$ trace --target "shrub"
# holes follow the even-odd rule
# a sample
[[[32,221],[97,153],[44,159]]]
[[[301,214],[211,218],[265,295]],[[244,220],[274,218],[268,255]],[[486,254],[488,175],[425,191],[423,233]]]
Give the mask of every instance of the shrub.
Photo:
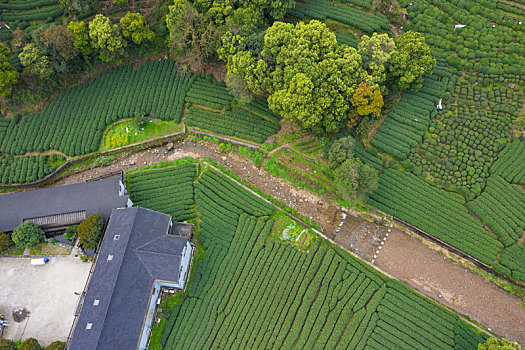
[[[36,245],[44,241],[44,236],[41,228],[37,224],[30,222],[25,222],[15,228],[12,234],[12,239],[16,244],[20,246],[31,247]]]
[[[64,342],[58,341],[56,341],[48,345],[45,349],[46,350],[64,350],[66,345]]]
[[[16,350],[16,346],[14,342],[10,340],[2,338],[0,338],[0,350]]]
[[[89,249],[94,249],[96,248],[101,237],[101,235],[104,225],[104,220],[101,215],[97,214],[92,214],[81,223],[78,227],[78,231],[77,231],[80,243],[84,248]]]
[[[18,350],[41,350],[42,348],[38,342],[35,338],[29,338],[25,340],[19,345]]]
[[[65,230],[64,237],[65,238],[69,240],[72,240],[77,233],[78,227],[78,225],[74,225],[76,226],[70,226]]]
[[[15,244],[14,243],[9,235],[2,232],[0,232],[0,252],[2,252],[6,251],[11,247]]]

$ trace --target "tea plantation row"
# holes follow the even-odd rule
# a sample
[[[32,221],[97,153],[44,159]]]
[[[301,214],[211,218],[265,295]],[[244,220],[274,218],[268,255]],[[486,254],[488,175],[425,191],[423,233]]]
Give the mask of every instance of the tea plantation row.
[[[124,66],[109,70],[88,83],[79,85],[67,90],[53,101],[46,105],[41,112],[30,115],[18,115],[9,119],[0,117],[0,153],[8,155],[24,155],[28,152],[42,152],[50,150],[58,150],[68,156],[77,156],[98,151],[105,128],[122,118],[130,118],[139,113],[164,120],[171,120],[180,124],[185,107],[185,99],[191,106],[187,118],[187,125],[248,140],[261,143],[269,136],[279,130],[280,117],[269,110],[265,99],[256,99],[244,107],[232,107],[233,98],[224,86],[210,77],[178,74],[175,64],[170,60],[147,62],[136,70],[129,66]],[[8,170],[3,162],[0,183],[17,183],[38,180],[54,169],[42,167],[40,158],[25,156],[23,160],[15,157],[17,166],[13,163]]]
[[[185,165],[172,168],[138,171],[127,176],[131,198],[141,198],[140,205],[148,204],[151,209],[162,210],[165,202],[179,199],[178,193],[170,194],[174,177],[181,188],[195,188],[195,200],[199,229],[198,240],[204,250],[202,259],[197,259],[189,291],[182,304],[175,306],[161,337],[161,343],[165,349],[242,348],[281,348],[396,349],[400,347],[408,349],[473,349],[487,337],[478,333],[452,313],[440,307],[396,281],[389,279],[322,238],[318,238],[305,252],[269,238],[274,223],[270,218],[275,209],[236,184],[225,176],[211,169],[204,170],[193,184],[191,176],[195,176],[195,165]],[[162,182],[168,184],[162,198],[158,198]],[[153,183],[151,191],[146,191],[140,184]]]

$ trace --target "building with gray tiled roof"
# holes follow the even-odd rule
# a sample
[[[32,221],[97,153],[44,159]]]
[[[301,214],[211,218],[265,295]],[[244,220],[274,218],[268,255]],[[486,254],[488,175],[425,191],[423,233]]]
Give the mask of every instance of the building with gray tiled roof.
[[[188,227],[184,225],[179,226],[171,221],[171,216],[140,207],[113,210],[95,263],[95,267],[89,281],[87,292],[82,296],[80,313],[75,323],[72,335],[67,348],[71,350],[119,350],[146,349],[158,296],[162,288],[184,289],[189,272],[194,247],[188,237],[180,233],[188,232]]]
[[[68,226],[78,224],[89,215],[98,213],[107,221],[114,208],[122,208],[133,205],[125,192],[125,188],[120,178],[109,178],[101,180],[48,188],[4,194],[0,196],[0,232],[10,232],[25,221],[34,222],[47,231],[64,228]]]

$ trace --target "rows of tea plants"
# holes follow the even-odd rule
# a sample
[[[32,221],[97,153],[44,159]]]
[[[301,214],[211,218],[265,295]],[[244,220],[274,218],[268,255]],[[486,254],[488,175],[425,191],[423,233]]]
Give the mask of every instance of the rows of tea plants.
[[[271,174],[289,181],[294,185],[301,188],[306,188],[321,194],[328,192],[337,193],[337,189],[332,179],[332,173],[330,169],[318,162],[301,155],[286,148],[281,148],[274,153],[264,162],[264,169]]]
[[[239,138],[248,140],[259,143],[263,143],[269,136],[275,133],[280,129],[279,125],[262,118],[258,115],[249,112],[243,109],[237,107],[230,111],[218,113],[193,106],[188,108],[184,121],[186,125],[191,126],[210,131]]]
[[[0,4],[0,20],[5,22],[18,21],[24,21],[47,20],[56,18],[62,15],[64,11],[58,4],[58,0],[36,0],[24,1],[18,0],[16,1],[11,1]],[[3,29],[2,31],[7,31],[7,29]]]
[[[379,172],[382,170],[385,160],[385,159],[377,153],[377,151],[370,147],[364,148],[362,144],[356,139],[354,150],[354,155],[362,161],[362,163],[367,165],[375,169]]]
[[[11,1],[5,2],[0,4],[0,9],[3,10],[7,9],[8,10],[30,10],[35,8],[40,7],[51,5],[56,5],[58,4],[57,0],[18,0],[16,1]]]
[[[417,92],[404,92],[400,101],[390,112],[385,120],[380,126],[370,142],[373,146],[386,153],[390,154],[399,159],[403,159],[414,149],[420,144],[431,119],[437,114],[436,106],[440,99],[444,97],[446,91],[450,85],[454,86],[455,78],[451,70],[441,69],[441,81],[438,81],[438,76],[425,77],[423,87]]]
[[[409,156],[409,160],[412,165],[411,170],[416,174],[426,179],[433,181],[444,188],[459,191],[469,198],[473,198],[480,193],[489,174],[489,169],[498,152],[502,150],[510,135],[514,120],[519,113],[524,97],[524,90],[519,86],[510,89],[507,84],[491,81],[490,85],[484,85],[484,75],[477,76],[473,73],[469,76],[473,82],[463,79],[459,81],[452,94],[453,101],[447,100],[443,111],[430,121],[428,130],[422,143],[417,150]]]
[[[193,83],[186,96],[185,101],[189,103],[203,106],[218,110],[221,110],[230,106],[234,97],[228,92],[224,82],[219,82],[215,80],[210,76],[199,76]]]
[[[370,33],[390,30],[390,23],[386,16],[379,13],[370,13],[348,5],[327,0],[311,0],[308,4],[304,13],[306,16],[323,21],[329,19],[337,21],[356,28],[366,33]]]
[[[41,112],[31,115],[11,119],[5,133],[0,132],[0,152],[11,154],[24,154],[31,151],[59,150],[70,156],[80,155],[98,150],[105,127],[121,118],[132,117],[138,112],[147,114],[156,118],[180,122],[184,106],[184,98],[193,79],[191,75],[182,76],[178,74],[172,60],[147,62],[135,71],[130,65],[110,70],[86,84],[82,84],[67,90],[51,103],[47,104]]]
[[[268,218],[271,208],[254,212],[263,202],[214,171],[206,170],[196,184],[196,202],[200,225],[199,239],[205,250],[202,260],[197,261],[188,295],[180,306],[176,306],[160,339],[164,349],[240,348],[335,348],[362,349],[366,348],[397,349],[389,339],[396,337],[417,349],[471,349],[472,345],[485,339],[453,314],[408,289],[400,283],[392,281],[325,240],[318,239],[304,252],[269,238],[274,222]],[[399,320],[394,324],[384,316],[390,312],[391,307]]]
[[[401,0],[401,4],[408,12],[408,17],[413,24],[407,23],[405,27],[423,33],[427,41],[431,46],[434,57],[447,61],[451,66],[469,70],[473,69],[485,73],[501,73],[522,74],[525,69],[525,58],[522,54],[525,40],[525,25],[523,17],[517,18],[515,14],[506,12],[497,7],[498,1],[485,1],[423,0],[419,1]],[[459,23],[468,27],[454,30],[454,26]],[[523,75],[521,79],[525,79]]]
[[[14,157],[10,155],[4,157],[0,155],[0,183],[5,184],[21,183],[32,182],[43,178],[55,170],[53,166],[49,164],[49,156],[43,156]]]
[[[195,217],[193,180],[196,176],[197,166],[191,163],[167,168],[155,169],[134,172],[127,175],[127,185],[130,192],[130,197],[134,205],[140,206],[163,212],[172,216],[173,221],[183,221]]]
[[[314,136],[312,135],[304,139],[300,139],[296,141],[291,144],[291,148],[299,152],[309,156],[316,156],[322,151],[322,147],[320,141]]]
[[[525,227],[525,217],[524,213],[525,207],[525,191],[518,187],[510,184],[498,175],[491,175],[487,181],[486,187],[482,194],[474,200],[467,203],[467,207],[499,236],[503,244],[508,247],[516,242],[523,234]]]
[[[509,144],[498,156],[498,157],[490,169],[490,173],[499,175],[509,182],[516,184],[525,184],[525,140],[521,139],[518,139]]]
[[[525,283],[525,243],[523,242],[521,243],[515,244],[510,247],[505,249],[498,260],[498,263],[494,267],[495,270],[501,273],[511,277],[524,283]]]
[[[275,123],[279,123],[282,118],[281,116],[277,114],[270,110],[268,106],[267,99],[263,98],[255,98],[247,104],[241,106],[251,112],[260,116],[263,118]]]
[[[367,202],[371,205],[385,212],[395,216],[415,226],[446,243],[455,247],[488,265],[492,265],[499,253],[503,249],[503,245],[494,234],[484,229],[482,223],[477,220],[470,214],[465,206],[465,199],[461,195],[443,190],[428,183],[412,174],[404,173],[391,169],[386,169],[380,177],[378,189],[371,194]]]

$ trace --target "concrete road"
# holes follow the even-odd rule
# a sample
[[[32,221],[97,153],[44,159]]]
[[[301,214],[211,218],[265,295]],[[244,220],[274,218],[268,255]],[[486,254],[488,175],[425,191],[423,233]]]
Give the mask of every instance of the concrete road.
[[[43,266],[34,266],[30,264],[30,258],[0,258],[0,312],[6,316],[10,326],[5,329],[3,337],[14,340],[21,340],[33,337],[37,339],[43,347],[56,340],[66,341],[73,322],[75,310],[80,296],[75,294],[83,291],[92,263],[84,263],[78,258],[67,256],[64,257],[50,258],[50,262]],[[30,314],[21,322],[14,322],[12,314],[13,310],[24,309]]]

